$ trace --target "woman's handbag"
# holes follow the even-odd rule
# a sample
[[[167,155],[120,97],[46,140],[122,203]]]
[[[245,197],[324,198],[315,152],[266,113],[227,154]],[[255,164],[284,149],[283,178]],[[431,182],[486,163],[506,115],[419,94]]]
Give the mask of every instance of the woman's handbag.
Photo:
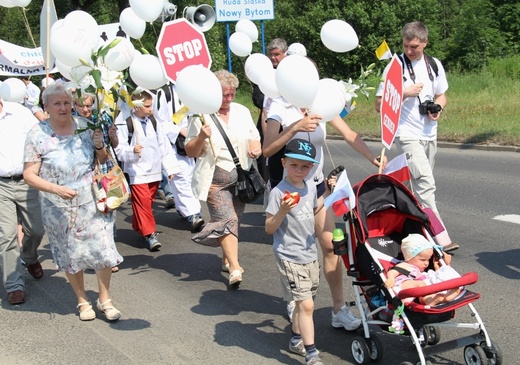
[[[235,194],[241,202],[250,203],[255,201],[263,194],[266,187],[266,184],[260,174],[252,164],[250,170],[245,170],[242,168],[238,158],[226,134],[217,118],[212,114],[211,116],[214,122],[222,136],[235,163],[238,177],[237,181]]]
[[[250,203],[256,201],[261,194],[262,196],[266,187],[265,182],[259,173],[254,166],[251,166],[250,170],[245,170],[237,166],[237,170],[238,178],[236,188],[236,195],[238,196],[239,200],[245,203]]]
[[[122,204],[128,200],[130,196],[130,191],[128,183],[122,170],[113,158],[110,152],[108,152],[108,158],[113,162],[113,167],[108,172],[104,173],[102,166],[99,162],[95,165],[94,172],[93,190],[98,210],[104,213],[117,209]]]

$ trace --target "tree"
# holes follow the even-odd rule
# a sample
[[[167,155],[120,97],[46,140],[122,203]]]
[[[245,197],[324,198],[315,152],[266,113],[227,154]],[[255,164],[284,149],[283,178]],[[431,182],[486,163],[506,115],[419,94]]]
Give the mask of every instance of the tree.
[[[458,25],[449,36],[447,40],[447,61],[449,65],[456,66],[462,70],[471,70],[480,68],[485,64],[493,57],[503,57],[507,52],[507,45],[503,34],[499,31],[495,17],[495,7],[487,0],[474,0],[466,2],[462,5],[460,14],[456,14],[458,21]]]

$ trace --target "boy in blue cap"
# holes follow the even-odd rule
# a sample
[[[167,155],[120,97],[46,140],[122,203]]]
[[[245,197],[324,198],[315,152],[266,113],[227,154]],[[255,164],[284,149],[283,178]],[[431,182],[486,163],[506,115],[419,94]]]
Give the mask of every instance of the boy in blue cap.
[[[308,141],[300,139],[293,139],[286,145],[282,164],[284,168],[285,177],[270,193],[266,213],[265,229],[268,234],[273,234],[273,247],[282,284],[284,299],[288,301],[294,300],[296,304],[292,321],[292,335],[289,345],[289,350],[305,357],[305,363],[312,365],[321,365],[322,363],[314,343],[314,325],[313,320],[314,302],[313,298],[318,290],[320,272],[315,232],[315,223],[314,216],[324,205],[318,205],[316,186],[314,182],[308,182],[304,180],[316,162],[316,150],[314,145]]]

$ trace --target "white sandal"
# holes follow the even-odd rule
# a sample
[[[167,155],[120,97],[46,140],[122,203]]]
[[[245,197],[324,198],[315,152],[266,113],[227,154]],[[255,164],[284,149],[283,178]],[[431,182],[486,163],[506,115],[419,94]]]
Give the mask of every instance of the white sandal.
[[[232,286],[236,285],[237,287],[242,281],[242,274],[241,270],[235,270],[229,274],[229,285]]]
[[[103,303],[99,303],[99,298],[96,303],[97,309],[104,314],[106,318],[110,321],[114,321],[120,319],[121,315],[120,311],[117,309],[111,304],[110,304],[113,300],[109,299]]]
[[[222,272],[226,272],[229,273],[229,269],[230,267],[229,263],[225,264],[222,264]],[[241,273],[244,273],[244,270],[241,266],[240,269]]]
[[[96,314],[92,307],[91,303],[89,302],[82,302],[77,305],[77,308],[79,313],[79,317],[81,321],[88,321],[92,320],[96,318]],[[83,306],[87,306],[87,308],[82,311],[79,309]]]

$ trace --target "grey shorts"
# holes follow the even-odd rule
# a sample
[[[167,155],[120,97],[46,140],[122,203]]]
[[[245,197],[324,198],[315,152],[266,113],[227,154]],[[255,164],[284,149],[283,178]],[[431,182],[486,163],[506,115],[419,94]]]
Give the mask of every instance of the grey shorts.
[[[316,295],[319,284],[320,268],[318,260],[305,264],[299,264],[276,258],[277,265],[279,270],[283,293],[283,298],[286,302],[291,300],[300,301],[312,298]]]

